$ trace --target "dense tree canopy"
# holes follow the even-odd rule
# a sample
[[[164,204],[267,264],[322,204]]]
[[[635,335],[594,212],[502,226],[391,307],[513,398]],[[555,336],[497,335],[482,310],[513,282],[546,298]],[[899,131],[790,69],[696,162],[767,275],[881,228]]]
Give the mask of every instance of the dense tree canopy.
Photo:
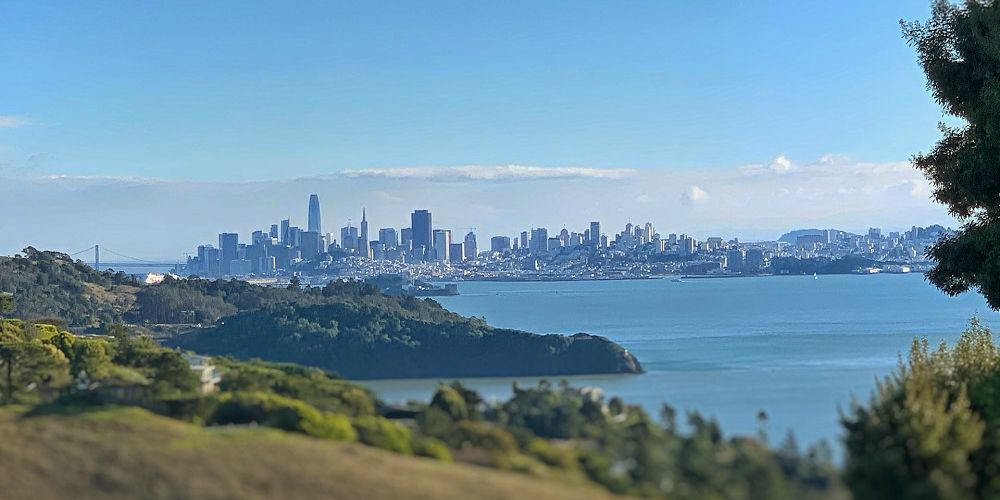
[[[961,4],[953,4],[945,0],[936,0],[934,4],[931,19],[925,23],[903,23],[904,35],[917,50],[920,62],[928,78],[928,87],[945,112],[963,121],[965,126],[951,127],[942,125],[943,137],[929,153],[918,155],[913,160],[932,182],[936,199],[948,206],[951,213],[963,223],[961,230],[937,243],[929,252],[938,264],[928,275],[933,283],[947,293],[954,295],[975,288],[983,294],[994,309],[1000,308],[1000,1],[967,0]]]

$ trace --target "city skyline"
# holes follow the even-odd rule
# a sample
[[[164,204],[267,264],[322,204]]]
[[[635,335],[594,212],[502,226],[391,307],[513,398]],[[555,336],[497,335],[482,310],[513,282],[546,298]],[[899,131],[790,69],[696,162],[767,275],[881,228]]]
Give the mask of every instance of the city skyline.
[[[655,221],[661,226],[680,227],[701,238],[724,234],[747,240],[767,240],[794,228],[817,227],[863,232],[872,225],[894,230],[907,230],[911,224],[957,226],[944,208],[932,201],[926,179],[910,165],[901,162],[873,164],[832,156],[801,164],[781,154],[772,159],[710,175],[703,172],[655,172],[613,169],[498,167],[371,170],[268,182],[180,182],[137,178],[17,177],[0,184],[0,209],[22,215],[5,223],[7,237],[0,239],[0,252],[10,255],[29,245],[71,252],[98,243],[129,253],[155,259],[180,259],[196,245],[213,241],[222,229],[248,236],[262,220],[292,219],[299,227],[308,227],[308,209],[302,201],[314,192],[324,200],[322,218],[328,232],[334,232],[349,219],[359,221],[362,208],[367,210],[373,235],[381,227],[407,227],[413,207],[425,207],[435,213],[435,226],[457,229],[479,227],[481,231],[512,236],[531,225],[556,229],[578,226],[595,219],[615,228],[631,222]]]
[[[927,267],[926,249],[950,229],[937,225],[925,227],[913,225],[907,231],[885,231],[878,227],[869,227],[866,234],[855,234],[835,229],[800,231],[783,235],[780,240],[748,242],[727,236],[713,236],[702,240],[682,232],[659,232],[650,220],[642,224],[627,223],[619,233],[598,221],[591,221],[581,230],[552,230],[533,226],[516,236],[488,235],[490,249],[480,253],[475,227],[470,227],[464,237],[450,229],[434,227],[432,213],[424,208],[411,211],[409,227],[378,229],[376,240],[370,240],[365,207],[358,228],[349,221],[340,231],[339,241],[332,232],[321,233],[319,195],[310,193],[308,204],[309,227],[304,230],[286,219],[254,231],[242,244],[237,233],[219,233],[217,247],[211,244],[198,245],[196,255],[187,257],[184,267],[175,267],[175,272],[211,277],[279,276],[302,272],[347,277],[369,277],[387,273],[436,276],[440,278],[523,278],[539,272],[562,279],[619,279],[623,276],[643,277],[677,271],[698,274],[733,274],[786,273],[803,261],[807,267],[817,265],[815,258],[833,259],[840,266],[854,266],[854,272],[881,272],[873,263],[882,263],[891,272],[909,273],[912,265]],[[453,275],[446,270],[454,265],[460,266]],[[433,263],[436,267],[421,267]]]

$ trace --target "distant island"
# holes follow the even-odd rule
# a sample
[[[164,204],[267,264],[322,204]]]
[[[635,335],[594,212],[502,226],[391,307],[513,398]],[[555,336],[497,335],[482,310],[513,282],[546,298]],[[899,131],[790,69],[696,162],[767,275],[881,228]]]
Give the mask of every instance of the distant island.
[[[27,248],[22,255],[0,258],[0,292],[13,293],[15,316],[29,320],[52,319],[82,332],[116,323],[129,323],[145,329],[166,345],[208,354],[298,363],[330,370],[346,377],[362,379],[432,377],[547,376],[587,374],[642,373],[640,362],[624,348],[605,338],[582,333],[570,336],[546,335],[492,327],[480,318],[467,318],[443,309],[437,302],[408,294],[392,296],[381,293],[376,286],[359,282],[332,281],[321,287],[303,286],[295,277],[287,287],[264,287],[237,280],[166,279],[151,286],[123,273],[100,272],[64,254]]]

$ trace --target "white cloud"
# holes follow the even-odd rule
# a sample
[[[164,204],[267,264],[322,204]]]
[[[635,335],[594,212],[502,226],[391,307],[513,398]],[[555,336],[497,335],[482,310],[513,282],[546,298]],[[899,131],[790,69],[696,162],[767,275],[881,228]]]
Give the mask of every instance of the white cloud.
[[[0,115],[0,128],[17,128],[26,125],[29,121],[25,118],[13,115]]]
[[[689,188],[684,194],[683,199],[688,203],[700,203],[706,201],[708,197],[708,192],[696,185]]]
[[[545,167],[512,165],[500,166],[490,166],[473,165],[469,166],[441,167],[372,168],[368,169],[350,169],[339,172],[339,176],[353,178],[411,179],[434,181],[507,181],[561,179],[624,179],[637,173],[632,169],[613,169],[578,167]]]
[[[793,167],[792,163],[783,153],[774,158],[769,166],[771,170],[781,173],[790,171]]]

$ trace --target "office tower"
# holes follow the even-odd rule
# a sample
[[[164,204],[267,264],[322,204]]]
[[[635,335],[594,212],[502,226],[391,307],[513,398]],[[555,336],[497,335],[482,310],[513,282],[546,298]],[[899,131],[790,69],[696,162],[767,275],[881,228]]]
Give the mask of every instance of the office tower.
[[[273,239],[278,239],[279,237],[279,226],[276,224],[272,224],[270,227],[269,236]]]
[[[258,230],[252,232],[251,239],[251,245],[262,245],[264,241],[267,237],[263,231]]]
[[[320,233],[312,231],[301,232],[301,257],[306,260],[314,259],[322,250],[322,242]]]
[[[764,268],[764,251],[758,248],[752,248],[747,250],[745,255],[743,268],[745,272],[750,272],[754,273],[759,272]]]
[[[491,238],[491,252],[496,253],[504,253],[510,251],[511,247],[511,241],[510,237],[504,236],[495,236]]]
[[[318,234],[322,234],[321,223],[321,213],[319,199],[317,194],[311,194],[309,199],[308,212],[307,230]]]
[[[732,248],[727,252],[726,257],[727,269],[733,272],[743,272],[745,255],[743,250],[739,248]]]
[[[368,235],[368,223],[366,219],[366,212],[363,207],[363,216],[360,225],[359,240],[358,251],[364,256],[370,258],[370,249]]]
[[[531,230],[531,236],[529,244],[529,249],[530,253],[537,254],[544,253],[547,251],[548,241],[548,234],[546,228],[536,228]]]
[[[227,275],[231,274],[231,267],[230,263],[238,258],[238,234],[234,233],[221,233],[219,237],[220,263],[220,268],[223,275]]]
[[[552,237],[548,238],[546,246],[546,251],[557,251],[563,246],[562,241],[559,237]]]
[[[288,232],[288,245],[294,248],[297,248],[301,246],[301,237],[303,230],[296,226],[290,226]]]
[[[644,225],[642,235],[642,242],[643,244],[651,242],[653,238],[654,230],[653,224],[650,222],[646,222]]]
[[[568,246],[570,233],[569,232],[566,228],[563,228],[560,232],[558,236],[558,238],[561,242],[561,246]]]
[[[415,210],[411,216],[412,240],[412,249],[422,251],[426,254],[428,250],[433,249],[433,243],[432,214],[426,210]]]
[[[471,231],[465,235],[464,240],[464,258],[472,260],[476,260],[478,253],[476,238],[475,234]]]
[[[385,246],[381,242],[377,240],[373,240],[368,243],[368,252],[369,258],[383,260],[385,253]]]
[[[529,248],[529,233],[526,231],[522,231],[519,236],[519,245],[521,249]]]
[[[443,262],[448,262],[451,242],[451,230],[433,230],[433,252],[436,260]]]
[[[671,232],[668,236],[668,243],[671,247],[677,244],[678,240],[676,234],[672,233]]]
[[[289,245],[289,239],[290,219],[285,219],[280,222],[280,243],[283,245]]]
[[[357,251],[358,241],[358,232],[357,228],[348,223],[348,226],[341,228],[341,248],[350,252]]]
[[[600,237],[601,233],[600,224],[598,221],[591,221],[590,226],[589,232],[590,238],[589,243],[593,246],[600,246]]]
[[[460,262],[465,261],[466,257],[463,243],[453,243],[449,245],[449,256],[448,258],[449,262]]]
[[[398,243],[397,234],[396,230],[392,228],[380,228],[379,231],[379,236],[378,240],[385,248],[389,249],[393,249],[398,247]]]
[[[695,254],[696,243],[694,239],[682,234],[679,240],[680,248],[680,254],[684,256],[689,256]]]
[[[413,249],[413,230],[410,228],[403,228],[400,232],[400,247],[403,251],[408,252]]]
[[[208,277],[218,277],[220,268],[219,263],[220,259],[219,250],[211,245],[202,245],[197,248],[198,272],[201,276]]]
[[[868,233],[869,238],[874,240],[878,240],[881,239],[881,229],[879,228],[869,228]]]

